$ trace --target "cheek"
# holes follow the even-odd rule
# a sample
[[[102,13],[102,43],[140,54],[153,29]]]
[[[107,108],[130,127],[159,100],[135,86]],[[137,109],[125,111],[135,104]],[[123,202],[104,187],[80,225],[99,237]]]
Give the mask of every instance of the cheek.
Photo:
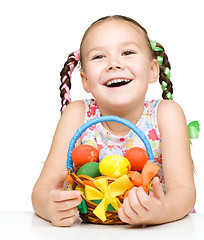
[[[87,73],[87,80],[90,87],[95,85],[97,77],[97,72],[91,71],[93,72]]]
[[[145,81],[145,80],[149,81],[148,80],[150,76],[150,67],[148,63],[144,61],[142,61],[134,65],[132,65],[132,68],[135,74],[137,79],[141,79]]]
[[[91,64],[87,66],[86,71],[86,76],[88,80],[88,83],[89,81],[91,85],[92,84],[96,83],[100,80],[101,72],[101,68],[99,66],[92,64]]]

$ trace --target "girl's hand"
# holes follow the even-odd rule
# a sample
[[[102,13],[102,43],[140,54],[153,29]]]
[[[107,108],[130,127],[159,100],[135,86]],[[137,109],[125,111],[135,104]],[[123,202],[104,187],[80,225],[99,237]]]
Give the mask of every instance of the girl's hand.
[[[137,188],[133,187],[130,191],[128,197],[124,198],[124,202],[118,212],[120,219],[124,222],[131,224],[141,225],[145,224],[155,224],[160,223],[161,219],[161,215],[166,213],[165,212],[166,208],[164,202],[164,194],[162,188],[162,186],[159,181],[158,177],[155,177],[152,182],[153,186],[153,191],[151,195],[149,196],[146,194],[142,187]]]
[[[47,204],[47,214],[51,222],[54,226],[68,226],[72,225],[75,221],[76,218],[75,215],[77,212],[77,207],[81,202],[82,201],[81,194],[79,191],[64,191],[64,182],[66,181],[67,177],[67,172],[65,171],[61,173],[61,174],[55,185],[55,187],[50,193],[48,197]]]

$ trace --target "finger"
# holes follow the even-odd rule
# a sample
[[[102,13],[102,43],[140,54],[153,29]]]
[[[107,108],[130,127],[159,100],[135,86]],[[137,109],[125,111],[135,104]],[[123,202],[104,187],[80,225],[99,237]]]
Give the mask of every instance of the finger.
[[[70,218],[68,217],[76,216],[74,215],[78,212],[77,207],[74,207],[74,208],[67,210],[61,211],[57,211],[55,214],[54,221],[59,221],[65,218]]]
[[[67,179],[67,171],[63,171],[59,176],[55,184],[55,189],[64,190],[64,183]]]
[[[126,216],[130,218],[131,219],[136,219],[134,218],[138,217],[138,215],[137,211],[134,210],[136,209],[133,209],[131,204],[130,195],[128,197],[124,199],[123,206],[123,210]],[[134,192],[132,190],[128,193],[131,194],[129,193]],[[133,201],[135,201],[135,198],[133,198]]]
[[[75,207],[76,207],[81,203],[82,199],[81,197],[78,198],[66,201],[60,202],[58,202],[58,206],[57,207],[58,211],[64,211],[69,210]]]
[[[134,187],[130,192],[129,195],[129,202],[132,209],[133,209],[136,214],[137,212],[137,216],[143,216],[145,213],[147,209],[141,204],[139,200],[137,194],[137,190],[138,192],[137,188]]]
[[[74,214],[74,216],[62,218],[63,219],[58,219],[58,220],[56,219],[52,221],[52,224],[57,227],[62,227],[71,226],[75,221],[76,217]]]
[[[162,200],[164,198],[164,194],[163,189],[158,177],[156,177],[152,180],[153,192],[154,196],[155,196],[160,200]]]
[[[54,190],[52,191],[52,195],[51,197],[52,201],[57,202],[61,202],[74,199],[80,198],[81,194],[80,192],[76,190],[72,191],[66,191]]]
[[[72,217],[65,218],[60,221],[61,223],[62,228],[63,226],[67,227],[65,226],[70,226],[75,222],[76,218],[76,216],[72,216]]]
[[[62,228],[64,226],[70,226],[75,222],[76,218],[76,216],[72,216],[72,217],[65,218],[60,221],[61,223]]]
[[[60,212],[58,213],[61,220],[62,219],[70,217],[75,216],[78,211],[77,207],[73,207],[73,208],[66,210],[62,211],[58,211]]]
[[[136,195],[137,193],[137,197],[141,205],[147,210],[149,210],[151,205],[151,200],[150,198],[146,193],[142,187],[139,187],[137,190]]]
[[[118,211],[118,215],[121,220],[122,221],[126,223],[127,223],[131,224],[132,222],[130,218],[125,214],[123,205],[123,203]]]

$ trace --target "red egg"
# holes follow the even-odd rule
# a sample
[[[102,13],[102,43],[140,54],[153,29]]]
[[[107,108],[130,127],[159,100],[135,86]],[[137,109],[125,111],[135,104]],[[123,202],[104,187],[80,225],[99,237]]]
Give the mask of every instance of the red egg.
[[[71,155],[73,163],[78,167],[79,166],[81,166],[89,162],[98,162],[99,154],[98,150],[92,146],[88,145],[80,145],[76,147],[73,150]]]
[[[137,171],[141,171],[148,160],[149,159],[148,156],[147,152],[143,149],[139,147],[134,147],[130,149],[126,152],[124,157],[128,159],[131,165],[131,170]]]

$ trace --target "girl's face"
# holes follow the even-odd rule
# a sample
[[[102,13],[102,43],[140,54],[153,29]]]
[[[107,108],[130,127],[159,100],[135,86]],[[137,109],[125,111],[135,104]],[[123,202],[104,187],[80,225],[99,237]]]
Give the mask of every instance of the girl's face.
[[[92,93],[98,104],[107,108],[127,108],[132,103],[137,104],[144,100],[148,85],[149,82],[154,82],[157,80],[159,71],[157,60],[152,60],[146,41],[142,31],[131,23],[119,20],[109,20],[92,27],[85,38],[82,48],[83,68],[81,73],[82,81],[85,90]]]

